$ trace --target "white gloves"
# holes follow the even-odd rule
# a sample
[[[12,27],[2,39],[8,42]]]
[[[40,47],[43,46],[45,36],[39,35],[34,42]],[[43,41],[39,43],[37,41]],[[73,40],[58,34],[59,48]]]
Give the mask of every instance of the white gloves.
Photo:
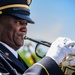
[[[66,56],[64,60],[63,60],[61,64],[64,66],[75,66],[75,55],[70,55]]]
[[[58,65],[59,65],[66,56],[70,54],[75,54],[75,48],[72,47],[75,45],[75,41],[70,40],[69,38],[64,37],[60,37],[56,39],[57,40],[53,42],[46,55],[46,56],[50,57],[54,60],[55,60]]]

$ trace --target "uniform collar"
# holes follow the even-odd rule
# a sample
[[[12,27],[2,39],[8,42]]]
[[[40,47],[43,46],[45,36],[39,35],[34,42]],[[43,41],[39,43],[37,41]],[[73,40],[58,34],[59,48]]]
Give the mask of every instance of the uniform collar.
[[[0,43],[6,47],[17,59],[18,57],[18,53],[12,48],[3,42],[0,41]]]

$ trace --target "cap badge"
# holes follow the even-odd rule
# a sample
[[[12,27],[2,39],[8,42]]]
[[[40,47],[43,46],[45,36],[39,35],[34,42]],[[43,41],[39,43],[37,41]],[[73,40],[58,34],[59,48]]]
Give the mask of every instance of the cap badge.
[[[30,5],[31,4],[31,0],[27,0],[27,4]]]
[[[2,14],[2,11],[0,11],[0,14]]]

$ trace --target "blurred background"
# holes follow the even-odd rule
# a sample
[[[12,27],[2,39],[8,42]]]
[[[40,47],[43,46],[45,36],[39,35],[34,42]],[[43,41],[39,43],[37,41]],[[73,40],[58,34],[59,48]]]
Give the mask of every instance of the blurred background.
[[[61,37],[67,37],[73,40],[75,40],[75,0],[32,0],[32,2],[30,6],[30,10],[31,14],[30,16],[33,20],[36,23],[34,24],[28,24],[27,29],[28,27],[28,31],[27,36],[31,38],[33,38],[39,40],[44,40],[49,42],[52,43],[56,38]],[[36,44],[30,41],[25,41],[24,46],[18,50],[18,51],[22,57],[28,64],[30,66],[34,63],[38,61],[39,60],[41,59],[37,57],[35,53],[35,46]],[[43,50],[42,51],[41,53],[45,52],[45,54],[47,50],[45,51],[43,47],[39,49],[41,50],[39,51]]]

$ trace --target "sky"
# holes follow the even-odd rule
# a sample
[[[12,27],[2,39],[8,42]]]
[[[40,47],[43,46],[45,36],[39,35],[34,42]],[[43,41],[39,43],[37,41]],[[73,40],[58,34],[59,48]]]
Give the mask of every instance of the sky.
[[[28,28],[27,26],[28,29],[27,36],[32,38],[41,39],[52,43],[56,38],[61,37],[67,37],[73,40],[75,40],[75,0],[32,0],[32,2],[30,6],[30,12],[31,12],[30,16],[35,23],[36,24],[28,24]]]

